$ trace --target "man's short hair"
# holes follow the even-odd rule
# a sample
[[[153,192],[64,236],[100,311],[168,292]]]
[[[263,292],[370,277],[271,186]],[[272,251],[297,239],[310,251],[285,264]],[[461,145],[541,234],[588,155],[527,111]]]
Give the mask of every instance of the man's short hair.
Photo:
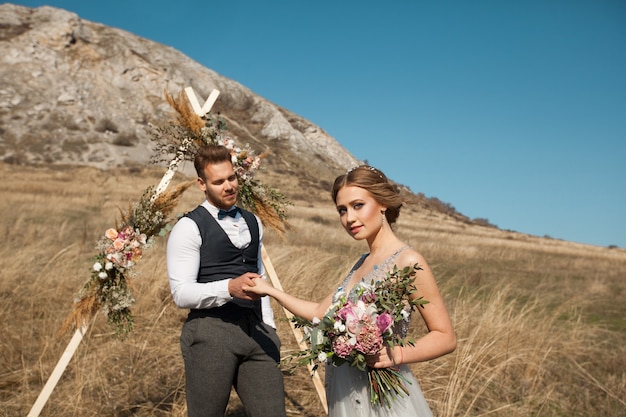
[[[205,167],[210,164],[216,164],[228,161],[232,163],[230,150],[223,146],[217,145],[204,145],[199,148],[194,160],[194,166],[198,176],[204,180],[206,180],[204,172]]]

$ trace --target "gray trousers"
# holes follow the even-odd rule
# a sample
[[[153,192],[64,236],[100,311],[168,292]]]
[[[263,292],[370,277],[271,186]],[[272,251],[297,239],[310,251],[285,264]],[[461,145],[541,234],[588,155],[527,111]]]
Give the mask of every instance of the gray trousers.
[[[185,365],[186,387],[186,397],[189,417],[223,417],[228,403],[231,387],[234,387],[244,405],[248,417],[286,417],[284,391],[282,374],[278,366],[280,359],[280,342],[275,330],[258,319],[251,310],[250,313],[242,315],[235,319],[226,319],[215,317],[201,317],[189,319],[184,324],[181,335],[181,349]]]

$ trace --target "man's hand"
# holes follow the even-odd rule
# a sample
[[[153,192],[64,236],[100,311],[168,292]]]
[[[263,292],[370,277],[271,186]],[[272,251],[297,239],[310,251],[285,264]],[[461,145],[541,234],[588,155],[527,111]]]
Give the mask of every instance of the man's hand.
[[[258,278],[262,278],[262,276],[256,273],[248,272],[236,278],[229,280],[228,287],[229,292],[232,297],[247,300],[257,300],[261,298],[261,296],[253,293],[244,291],[243,287],[254,287],[255,283],[254,283],[253,279]]]

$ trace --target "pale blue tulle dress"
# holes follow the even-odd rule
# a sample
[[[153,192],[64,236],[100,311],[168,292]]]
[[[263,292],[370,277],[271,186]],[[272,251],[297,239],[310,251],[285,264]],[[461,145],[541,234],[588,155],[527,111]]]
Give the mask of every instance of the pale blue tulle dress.
[[[405,385],[410,395],[396,396],[390,407],[383,405],[371,404],[370,400],[369,385],[367,373],[346,364],[338,367],[330,365],[326,366],[325,386],[329,413],[329,417],[432,417],[432,413],[425,399],[418,383],[408,366],[400,365],[400,372],[406,380]],[[366,282],[382,280],[386,277],[386,273],[392,268],[398,255],[408,247],[404,247],[395,252],[380,265],[369,273],[363,278]],[[368,255],[364,255],[354,266],[342,284],[340,289],[345,287],[351,279],[353,273],[362,263]],[[405,336],[408,329],[408,320],[405,325],[395,329]]]

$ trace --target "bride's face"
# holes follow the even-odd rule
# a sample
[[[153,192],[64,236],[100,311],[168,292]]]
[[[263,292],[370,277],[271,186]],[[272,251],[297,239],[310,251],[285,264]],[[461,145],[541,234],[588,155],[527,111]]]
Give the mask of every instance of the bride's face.
[[[341,223],[345,229],[353,238],[358,240],[371,238],[377,234],[382,225],[383,212],[385,208],[374,199],[370,192],[362,188],[354,186],[345,186],[338,191],[336,199],[336,205],[340,218]]]

